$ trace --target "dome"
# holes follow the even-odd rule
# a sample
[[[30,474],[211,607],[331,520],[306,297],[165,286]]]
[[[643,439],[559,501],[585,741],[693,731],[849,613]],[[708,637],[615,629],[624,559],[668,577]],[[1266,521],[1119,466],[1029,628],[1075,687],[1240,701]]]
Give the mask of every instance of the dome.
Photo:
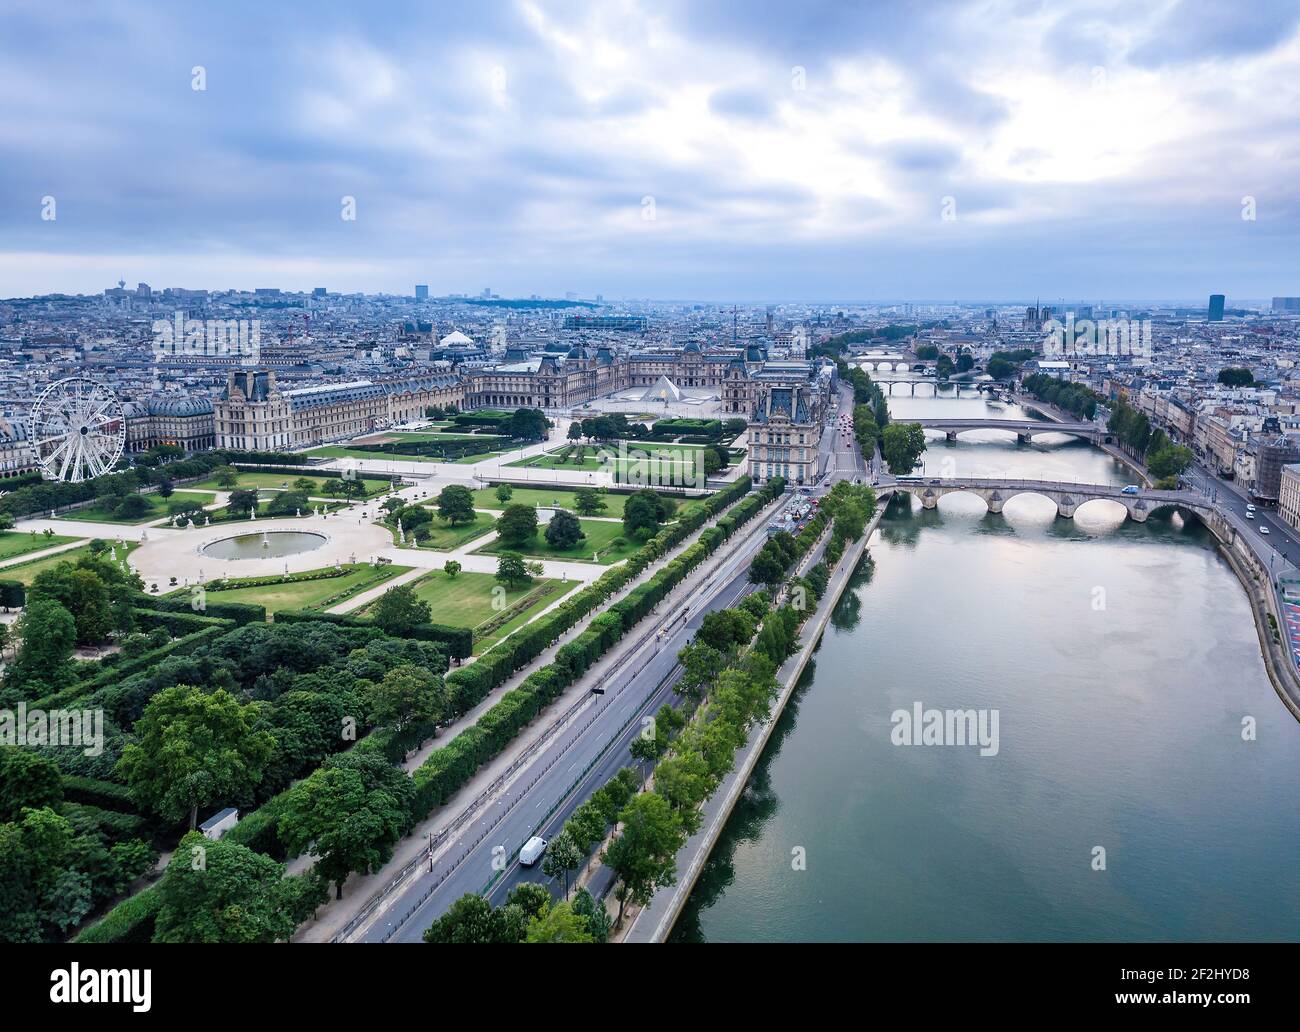
[[[460,347],[472,345],[473,343],[472,339],[460,331],[456,330],[442,337],[439,342],[442,347]]]

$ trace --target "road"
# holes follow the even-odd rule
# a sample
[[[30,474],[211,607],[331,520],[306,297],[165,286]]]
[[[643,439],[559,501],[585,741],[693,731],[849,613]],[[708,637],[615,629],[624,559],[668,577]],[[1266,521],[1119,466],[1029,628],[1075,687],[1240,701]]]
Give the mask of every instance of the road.
[[[682,673],[675,656],[694,636],[705,613],[732,606],[753,588],[748,577],[749,560],[766,538],[766,525],[794,499],[791,495],[772,518],[744,531],[741,540],[728,545],[730,554],[694,597],[659,619],[662,632],[638,647],[605,686],[604,696],[595,696],[482,813],[439,850],[432,865],[400,890],[350,941],[419,942],[428,926],[465,893],[482,893],[495,905],[502,903],[512,888],[525,880],[539,882],[557,896],[563,888],[541,872],[540,864],[525,869],[514,856],[533,833],[551,839],[577,807],[624,766],[633,764],[628,747],[643,725],[641,718],[652,715],[664,703],[678,703],[673,687]],[[864,468],[856,442],[829,427],[823,437],[833,439],[824,449],[835,460],[818,494],[836,480],[863,476]],[[608,889],[612,875],[602,868],[588,887],[599,897]],[[848,412],[852,407],[852,389],[847,390]]]
[[[1270,563],[1276,571],[1282,563],[1296,564],[1300,559],[1300,535],[1280,518],[1277,510],[1260,506],[1251,522],[1260,545],[1266,544],[1276,558]],[[1207,496],[1209,500],[1245,519],[1249,500],[1245,493],[1236,485],[1221,479],[1197,462],[1181,476],[1189,487]],[[1270,533],[1266,536],[1259,531],[1259,527],[1267,527]]]
[[[671,697],[678,651],[693,638],[704,613],[733,605],[749,588],[748,561],[765,539],[767,520],[746,529],[722,564],[694,597],[659,619],[665,636],[649,638],[604,686],[604,696],[595,696],[535,757],[482,813],[444,845],[429,869],[401,889],[350,941],[418,942],[431,922],[465,893],[483,893],[492,882],[491,899],[495,902],[520,880],[543,880],[540,868],[522,869],[513,856],[540,826],[548,839],[578,804],[622,766],[631,762],[627,747],[641,726],[638,716],[650,714]],[[794,499],[791,495],[777,511],[777,515]]]

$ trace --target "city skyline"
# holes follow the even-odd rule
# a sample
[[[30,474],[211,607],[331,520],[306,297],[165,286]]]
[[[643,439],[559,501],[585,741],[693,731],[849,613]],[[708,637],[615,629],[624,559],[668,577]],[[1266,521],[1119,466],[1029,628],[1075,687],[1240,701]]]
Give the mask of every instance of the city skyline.
[[[205,13],[136,5],[81,9],[19,5],[0,18],[10,115],[3,144],[0,273],[5,296],[98,292],[117,280],[198,287],[255,286],[405,294],[428,282],[432,296],[490,288],[506,297],[537,295],[760,303],[832,303],[858,298],[989,300],[1080,298],[1263,299],[1300,293],[1294,65],[1300,49],[1294,5],[1263,5],[1246,18],[1207,3],[1170,3],[1137,15],[1114,3],[937,5],[923,15],[896,4],[857,12],[829,4],[733,13],[714,5],[598,8],[530,3],[426,9],[407,4],[364,15],[327,3],[304,15],[246,5]]]

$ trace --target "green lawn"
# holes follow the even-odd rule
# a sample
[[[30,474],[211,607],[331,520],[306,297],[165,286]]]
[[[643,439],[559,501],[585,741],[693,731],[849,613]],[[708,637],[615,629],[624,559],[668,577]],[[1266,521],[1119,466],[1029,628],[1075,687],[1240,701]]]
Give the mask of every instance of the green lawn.
[[[326,609],[338,605],[361,591],[368,590],[407,571],[409,567],[384,565],[377,568],[366,563],[342,565],[342,575],[312,580],[305,579],[305,574],[291,575],[291,579],[272,584],[224,589],[207,588],[207,597],[214,602],[238,602],[264,605],[269,613],[292,609]],[[228,582],[233,585],[266,578],[233,578]],[[308,575],[322,571],[306,571]]]
[[[256,519],[295,518],[303,518],[314,517],[316,507],[328,512],[334,512],[345,508],[345,502],[311,502],[306,509],[301,510],[301,517],[296,517],[294,512],[272,516],[267,511],[270,499],[280,492],[268,492],[264,494],[259,493],[259,502]],[[228,518],[229,506],[210,511],[213,524],[222,523],[249,522],[247,512],[242,509],[237,518]]]
[[[475,636],[475,653],[485,649],[528,620],[534,613],[558,600],[569,590],[581,586],[579,582],[564,583],[554,579],[535,578],[530,585],[506,589],[489,573],[462,572],[452,579],[441,571],[435,571],[411,583],[417,597],[429,603],[432,622],[461,627],[481,628],[500,614],[510,613],[509,621]]]
[[[628,557],[637,551],[640,545],[628,539],[620,547],[612,547],[611,542],[624,536],[623,524],[618,522],[580,518],[583,531],[586,536],[575,548],[564,551],[554,549],[545,541],[545,529],[540,526],[535,539],[522,546],[512,546],[504,544],[498,539],[478,549],[478,553],[496,554],[505,551],[518,551],[531,558],[574,561],[597,561],[602,565],[616,562]],[[593,559],[598,551],[599,559]]]
[[[565,488],[532,488],[512,486],[512,495],[508,502],[503,503],[496,497],[495,488],[484,488],[473,491],[475,507],[501,511],[508,504],[522,504],[547,506],[556,505],[576,512],[576,490]],[[607,508],[595,515],[621,517],[628,495],[607,493],[600,496]]]
[[[436,514],[436,504],[427,501],[424,505],[435,510],[433,521],[429,526],[431,530],[431,536],[420,543],[420,547],[441,551],[451,551],[472,540],[493,530],[496,518],[484,512],[475,512],[475,522],[452,526]]]
[[[28,586],[42,572],[64,562],[76,562],[90,553],[88,544],[64,551],[54,555],[3,568],[0,575],[3,579],[18,580]],[[123,562],[125,556],[138,547],[138,542],[128,542],[121,546],[117,546],[118,561]],[[104,557],[108,558],[108,553],[104,553]]]
[[[0,561],[7,560],[28,553],[83,539],[71,536],[59,535],[44,536],[44,534],[21,531],[0,532]]]
[[[139,495],[150,505],[150,512],[137,519],[127,520],[114,517],[105,503],[97,502],[89,507],[60,515],[60,519],[92,522],[117,523],[128,525],[136,525],[149,522],[170,515],[170,503],[186,501],[204,505],[211,504],[215,498],[211,492],[186,490],[176,490],[170,497],[165,499],[155,493]]]
[[[241,471],[235,488],[284,489],[291,489],[294,482],[299,479],[306,479],[313,482],[312,494],[327,497],[322,492],[323,486],[330,481],[338,482],[338,478],[333,478],[310,474],[292,475],[276,473]],[[390,484],[388,479],[366,478],[361,481],[366,490],[365,497],[370,497],[388,491]],[[210,477],[192,486],[205,490],[230,490],[217,484],[215,478]]]

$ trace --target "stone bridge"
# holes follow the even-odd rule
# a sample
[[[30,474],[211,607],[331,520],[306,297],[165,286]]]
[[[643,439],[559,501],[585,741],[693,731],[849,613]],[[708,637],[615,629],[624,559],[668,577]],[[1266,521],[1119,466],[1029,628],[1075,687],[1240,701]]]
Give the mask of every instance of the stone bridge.
[[[1111,436],[1105,428],[1089,422],[1060,422],[1033,420],[1014,420],[990,418],[922,418],[904,421],[918,423],[925,429],[943,431],[949,441],[955,441],[959,433],[969,430],[988,429],[1004,430],[1016,433],[1018,440],[1026,444],[1035,436],[1046,433],[1066,434],[1085,439],[1093,443],[1111,443]]]
[[[880,492],[898,491],[916,495],[927,509],[935,508],[943,495],[959,492],[975,494],[983,499],[992,513],[1000,513],[1007,501],[1020,494],[1036,494],[1049,498],[1056,504],[1058,516],[1072,518],[1078,506],[1095,499],[1108,499],[1124,505],[1130,518],[1143,523],[1152,512],[1167,506],[1193,513],[1217,534],[1230,529],[1220,512],[1201,494],[1190,491],[1172,491],[1141,488],[1134,494],[1126,494],[1121,486],[1050,481],[979,478],[898,479],[880,488]]]

